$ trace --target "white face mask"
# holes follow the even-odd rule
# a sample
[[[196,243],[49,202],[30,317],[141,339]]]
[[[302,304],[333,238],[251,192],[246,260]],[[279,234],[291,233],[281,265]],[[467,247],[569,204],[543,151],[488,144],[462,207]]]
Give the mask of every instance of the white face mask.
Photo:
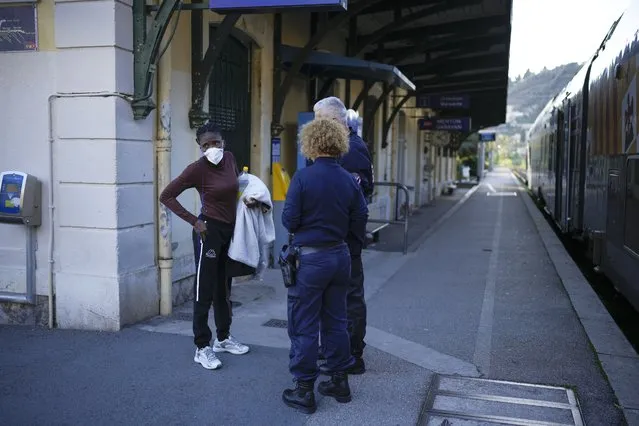
[[[212,164],[217,165],[219,164],[223,157],[224,152],[223,148],[218,148],[212,147],[207,149],[204,153],[204,155]]]

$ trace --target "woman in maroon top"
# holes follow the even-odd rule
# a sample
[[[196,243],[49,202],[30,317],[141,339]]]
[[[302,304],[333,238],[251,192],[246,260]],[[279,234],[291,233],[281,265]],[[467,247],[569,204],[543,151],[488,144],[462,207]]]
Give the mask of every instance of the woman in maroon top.
[[[220,131],[213,123],[208,122],[196,131],[196,140],[204,156],[188,166],[183,172],[165,188],[160,197],[160,201],[175,214],[193,226],[194,243],[196,262],[196,270],[193,324],[194,341],[197,347],[194,360],[207,369],[217,369],[222,365],[215,353],[220,351],[238,355],[248,353],[249,347],[238,342],[230,334],[231,317],[230,294],[230,280],[227,276],[226,269],[228,250],[234,230],[238,189],[238,170],[233,153],[224,150],[224,141]],[[176,198],[188,188],[195,188],[199,193],[202,204],[201,215],[196,216],[184,208]],[[213,303],[217,337],[212,347],[210,343],[212,336],[208,323],[208,314]]]

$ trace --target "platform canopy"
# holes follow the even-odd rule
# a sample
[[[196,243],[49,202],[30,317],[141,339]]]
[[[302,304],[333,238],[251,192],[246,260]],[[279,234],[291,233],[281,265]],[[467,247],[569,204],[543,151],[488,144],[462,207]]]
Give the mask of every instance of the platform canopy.
[[[302,72],[308,75],[313,76],[331,77],[341,79],[362,80],[366,80],[378,82],[384,82],[409,91],[415,90],[416,86],[396,67],[392,65],[343,56],[325,52],[318,51],[314,51],[309,54],[302,67]],[[295,47],[286,45],[282,45],[280,50],[283,66],[290,67],[296,57],[302,49]]]
[[[416,96],[440,99],[442,95],[465,97],[464,109],[449,104],[440,110],[440,116],[463,117],[472,117],[472,131],[505,123],[506,114],[511,26],[512,0],[358,0],[348,2],[348,10],[369,3],[356,14],[357,40],[353,53],[362,59],[382,62],[396,67],[416,85]]]

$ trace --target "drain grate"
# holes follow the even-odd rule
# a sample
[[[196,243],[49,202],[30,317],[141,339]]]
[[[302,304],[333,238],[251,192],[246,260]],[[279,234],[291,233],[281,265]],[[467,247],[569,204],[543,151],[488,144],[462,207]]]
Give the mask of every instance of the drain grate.
[[[271,319],[261,325],[265,327],[282,328],[287,328],[288,326],[288,322],[287,320],[275,319]]]
[[[420,414],[417,424],[421,426],[461,425],[468,426],[509,425],[532,426],[580,426],[584,425],[577,398],[573,390],[568,388],[455,376],[435,375]]]

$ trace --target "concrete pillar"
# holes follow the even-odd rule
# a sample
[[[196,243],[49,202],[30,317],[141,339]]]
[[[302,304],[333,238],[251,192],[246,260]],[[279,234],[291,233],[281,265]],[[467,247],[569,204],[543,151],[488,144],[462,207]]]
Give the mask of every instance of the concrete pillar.
[[[437,195],[441,195],[443,182],[445,181],[446,172],[445,155],[444,148],[439,148],[439,157],[438,162],[440,167],[439,168],[439,177],[438,190]]]
[[[55,218],[55,280],[57,324],[63,328],[118,330],[124,325],[158,313],[157,271],[155,264],[154,223],[153,116],[141,121],[134,121],[129,103],[117,97],[91,98],[58,99],[54,104],[55,152],[54,156]],[[133,90],[132,13],[130,4],[106,0],[102,1],[56,1],[55,8],[56,71],[56,92],[94,92],[111,91],[131,94]]]
[[[485,152],[485,143],[481,142],[478,142],[478,158],[477,169],[478,181],[482,181],[484,172]]]
[[[415,206],[419,207],[425,204],[426,200],[424,200],[423,187],[424,189],[424,158],[423,149],[424,145],[422,133],[419,131],[416,138],[415,149]]]
[[[444,153],[444,157],[445,169],[446,170],[445,174],[444,181],[446,181],[450,180],[450,165],[449,158],[450,160],[449,152],[449,148],[444,148],[443,153]]]
[[[451,159],[450,157],[451,164],[452,178],[453,180],[457,180],[457,157],[455,152],[452,152],[451,155]]]
[[[433,199],[439,195],[438,190],[440,181],[441,167],[439,148],[438,146],[434,146],[434,163],[435,165],[433,186]]]

